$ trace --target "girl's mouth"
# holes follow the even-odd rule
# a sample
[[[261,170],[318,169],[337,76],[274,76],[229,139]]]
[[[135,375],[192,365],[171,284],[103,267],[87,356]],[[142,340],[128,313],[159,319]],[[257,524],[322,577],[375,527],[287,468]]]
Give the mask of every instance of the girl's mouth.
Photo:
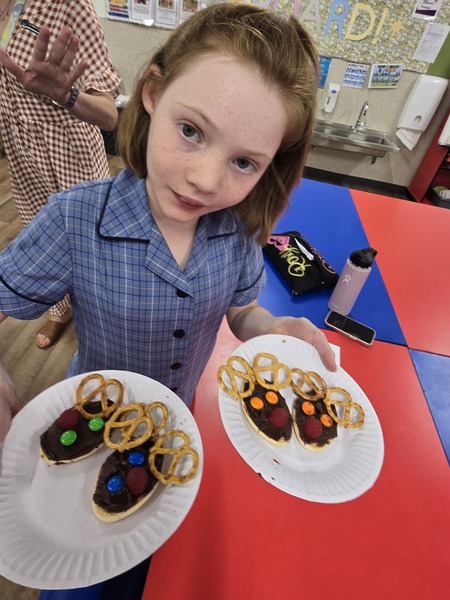
[[[197,210],[204,207],[205,206],[201,203],[196,201],[190,198],[182,196],[176,193],[175,194],[175,195],[177,199],[182,206],[188,210]]]

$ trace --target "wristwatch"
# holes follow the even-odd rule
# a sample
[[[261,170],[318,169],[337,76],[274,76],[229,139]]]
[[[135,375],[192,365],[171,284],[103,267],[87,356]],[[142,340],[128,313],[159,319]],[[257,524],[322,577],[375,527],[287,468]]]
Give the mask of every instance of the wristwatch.
[[[61,104],[53,100],[52,101],[53,104],[57,106],[68,110],[69,109],[73,108],[76,102],[80,92],[75,86],[72,86],[70,93],[70,95],[68,100],[65,104]]]

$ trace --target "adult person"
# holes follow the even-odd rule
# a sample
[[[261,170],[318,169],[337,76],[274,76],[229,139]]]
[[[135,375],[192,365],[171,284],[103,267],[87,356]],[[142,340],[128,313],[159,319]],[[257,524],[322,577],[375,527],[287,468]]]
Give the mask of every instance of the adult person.
[[[119,92],[120,79],[110,63],[103,34],[91,0],[0,0],[0,129],[7,157],[13,197],[23,225],[27,225],[52,194],[82,181],[109,177],[110,173],[100,128],[106,131],[114,129],[118,115],[114,99]],[[67,296],[49,308],[49,319],[37,333],[36,344],[43,349],[55,341],[71,318],[70,300]]]

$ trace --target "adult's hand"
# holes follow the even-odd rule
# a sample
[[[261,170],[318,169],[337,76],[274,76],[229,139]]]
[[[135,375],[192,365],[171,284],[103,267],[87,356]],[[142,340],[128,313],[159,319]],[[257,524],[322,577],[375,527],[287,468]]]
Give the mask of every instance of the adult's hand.
[[[25,69],[12,60],[4,50],[0,49],[0,60],[7,70],[14,75],[27,91],[40,95],[44,95],[60,104],[65,104],[69,99],[72,86],[88,67],[86,61],[82,60],[72,68],[79,44],[78,39],[67,26],[62,30],[50,48],[50,30],[47,26],[43,26],[38,34],[30,63]]]

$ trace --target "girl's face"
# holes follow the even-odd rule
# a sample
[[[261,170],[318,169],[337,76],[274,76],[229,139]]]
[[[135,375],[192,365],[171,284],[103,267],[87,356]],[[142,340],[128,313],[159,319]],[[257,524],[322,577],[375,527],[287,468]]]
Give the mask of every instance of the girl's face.
[[[239,204],[256,185],[278,150],[287,126],[287,113],[279,90],[266,84],[257,71],[226,54],[208,54],[199,58],[160,94],[155,93],[150,85],[144,90],[142,99],[146,110],[151,117],[147,148],[147,193],[154,218],[160,224],[194,227],[202,215]]]

